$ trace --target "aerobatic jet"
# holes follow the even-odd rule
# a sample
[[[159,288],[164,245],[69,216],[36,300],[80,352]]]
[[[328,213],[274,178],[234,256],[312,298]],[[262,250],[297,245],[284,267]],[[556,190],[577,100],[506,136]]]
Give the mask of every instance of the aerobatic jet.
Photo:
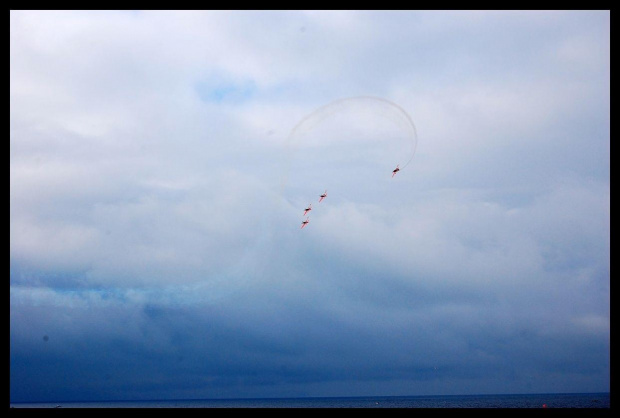
[[[309,218],[309,217],[305,219],[307,220],[302,221],[302,224],[300,229],[303,229],[309,222]]]
[[[310,203],[309,206],[305,209],[304,213],[304,217],[307,213],[308,212],[312,210],[311,205]]]
[[[393,178],[395,174],[399,171],[400,171],[398,164],[395,169],[394,168],[392,176]]]
[[[327,195],[326,189],[324,193],[320,195],[319,204]]]

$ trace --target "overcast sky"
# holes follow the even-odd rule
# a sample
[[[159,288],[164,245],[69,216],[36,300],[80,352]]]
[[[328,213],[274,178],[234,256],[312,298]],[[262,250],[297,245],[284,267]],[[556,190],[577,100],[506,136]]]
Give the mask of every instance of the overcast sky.
[[[608,391],[610,386],[610,11],[433,11],[411,12],[337,11],[10,11],[10,401],[86,400],[580,392]],[[302,230],[303,210],[311,202],[310,223]]]

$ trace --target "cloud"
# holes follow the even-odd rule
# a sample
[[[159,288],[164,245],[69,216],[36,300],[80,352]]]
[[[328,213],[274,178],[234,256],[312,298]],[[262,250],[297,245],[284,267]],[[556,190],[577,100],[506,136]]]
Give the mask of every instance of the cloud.
[[[168,12],[12,11],[11,15],[10,242],[11,400],[132,399],[264,396],[315,396],[604,391],[609,389],[610,236],[609,137],[609,14],[605,12],[488,12],[254,11]],[[417,151],[410,166],[411,139],[400,115],[368,101],[322,114],[294,137],[290,130],[318,108],[343,97],[376,96],[398,103],[413,119],[418,133]],[[303,208],[312,201],[309,226],[300,230]],[[318,204],[318,196],[327,188],[329,197]],[[404,169],[391,179],[396,163]]]

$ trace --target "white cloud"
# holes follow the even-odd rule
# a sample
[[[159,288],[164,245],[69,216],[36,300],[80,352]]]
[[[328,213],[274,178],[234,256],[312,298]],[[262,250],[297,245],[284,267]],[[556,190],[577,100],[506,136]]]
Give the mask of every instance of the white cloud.
[[[415,259],[424,270],[453,277],[465,272],[483,282],[501,269],[517,272],[540,268],[540,248],[549,212],[542,209],[534,221],[542,226],[534,231],[523,219],[532,213],[526,202],[547,192],[540,180],[550,171],[549,182],[558,179],[567,168],[558,156],[544,166],[533,156],[557,147],[561,157],[579,137],[546,136],[560,120],[579,111],[579,97],[595,97],[587,85],[549,83],[552,71],[527,62],[520,77],[504,80],[495,72],[486,80],[476,75],[424,84],[406,76],[406,42],[396,44],[392,61],[385,46],[391,35],[378,30],[395,21],[398,34],[412,39],[417,49],[421,40],[450,44],[460,37],[446,33],[445,24],[481,45],[480,19],[497,29],[499,21],[543,33],[544,22],[564,28],[572,14],[536,13],[463,13],[273,12],[11,12],[11,195],[12,231],[39,231],[26,237],[12,233],[12,255],[37,258],[51,234],[62,238],[51,258],[68,260],[77,247],[96,272],[131,270],[133,276],[169,275],[184,263],[204,272],[216,272],[201,261],[202,252],[215,253],[217,248],[236,253],[251,234],[242,221],[256,218],[262,194],[275,191],[279,175],[287,178],[291,202],[304,206],[306,188],[317,194],[335,180],[332,198],[337,205],[312,219],[312,226],[330,235],[346,251],[344,243],[364,253],[378,254],[407,271]],[[348,90],[338,88],[323,102],[314,94],[306,105],[285,86],[310,90],[314,82],[334,87],[342,68],[356,68],[349,83],[365,81],[365,64],[376,61],[391,78],[368,84],[370,90],[392,89],[395,99],[411,113],[419,131],[418,154],[401,184],[414,190],[399,195],[385,190],[397,183],[372,182],[372,176],[347,168],[350,160],[380,172],[406,153],[383,141],[358,137],[376,128],[371,115],[364,113],[357,124],[345,123],[336,140],[319,135],[298,145],[290,170],[272,166],[291,156],[277,146],[286,144],[288,132],[304,116]],[[206,80],[222,83],[257,83],[250,100],[217,104],[202,101],[195,87]],[[467,180],[493,196],[428,195],[429,189],[457,187]],[[593,31],[559,43],[559,59],[571,59],[570,44],[582,51],[599,39]],[[520,185],[525,192],[509,204],[494,201],[492,189]],[[510,54],[519,55],[528,38],[504,36],[499,42],[516,42]],[[573,224],[589,216],[586,209],[570,219]],[[415,192],[424,190],[419,180],[427,178],[423,203]],[[434,75],[419,67],[412,67],[413,74]],[[604,54],[596,53],[589,60],[604,60]],[[474,49],[477,57],[485,57],[485,50]],[[103,266],[116,259],[116,269]],[[304,148],[314,143],[316,154]],[[553,227],[565,232],[566,223]],[[437,50],[429,58],[443,56]],[[438,67],[438,74],[450,68]]]
[[[336,364],[347,358],[351,367],[385,350],[378,362],[392,371],[430,367],[435,360],[456,368],[461,348],[473,363],[503,365],[508,355],[527,352],[526,342],[510,351],[489,336],[497,333],[511,341],[566,343],[565,359],[584,347],[571,338],[592,335],[596,345],[608,334],[610,241],[609,136],[609,16],[603,12],[507,12],[235,11],[179,12],[11,11],[10,105],[11,311],[12,330],[30,320],[35,334],[64,325],[73,336],[88,332],[89,320],[105,329],[100,342],[134,341],[131,331],[157,342],[149,353],[174,353],[173,335],[188,333],[157,318],[158,308],[210,330],[200,314],[220,312],[215,330],[236,348],[225,367],[238,368],[246,346],[255,358],[266,358],[270,348],[291,354],[268,364],[304,359],[305,365]],[[411,164],[391,179],[391,170],[411,155],[401,117],[378,106],[363,106],[317,118],[302,137],[290,138],[291,129],[317,108],[341,98],[369,95],[394,101],[412,116],[418,135],[417,152]],[[309,227],[300,230],[303,207],[313,201]],[[188,336],[188,351],[203,349],[203,343]],[[127,314],[131,332],[114,330]],[[362,349],[353,348],[360,337],[372,342]],[[30,338],[20,330],[11,336],[22,342]],[[327,188],[329,197],[319,205],[317,196]],[[414,347],[421,360],[417,363],[408,357]],[[29,315],[29,306],[43,307]],[[443,330],[430,336],[439,323]]]

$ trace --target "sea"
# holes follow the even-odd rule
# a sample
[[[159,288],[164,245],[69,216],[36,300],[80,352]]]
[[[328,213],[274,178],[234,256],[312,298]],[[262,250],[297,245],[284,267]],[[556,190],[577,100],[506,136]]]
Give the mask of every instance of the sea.
[[[610,408],[610,393],[571,393],[569,394],[537,394],[441,396],[387,396],[365,397],[323,397],[299,398],[230,399],[180,400],[77,402],[10,403],[11,408],[141,408],[145,409],[162,408],[296,408],[304,409],[319,408],[348,408],[352,409],[371,408],[460,408],[502,408],[506,409],[527,408]]]

